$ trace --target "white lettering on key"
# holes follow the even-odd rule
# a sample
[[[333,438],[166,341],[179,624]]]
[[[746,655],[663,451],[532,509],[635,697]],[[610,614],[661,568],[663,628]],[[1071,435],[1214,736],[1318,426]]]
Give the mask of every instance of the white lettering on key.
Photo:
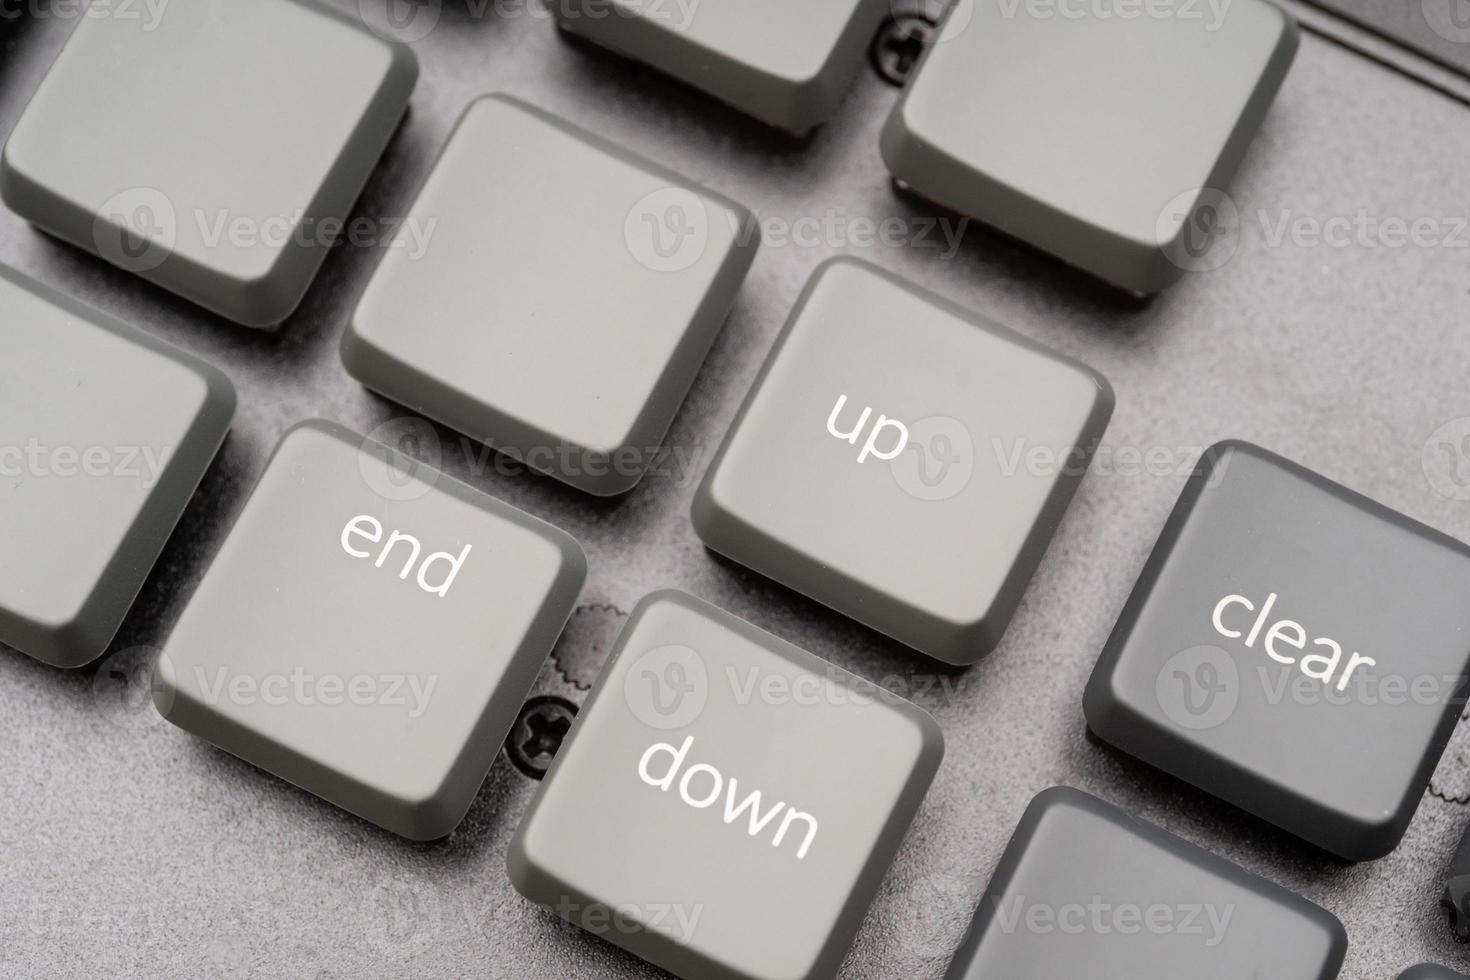
[[[798,811],[781,801],[776,802],[763,812],[763,794],[758,790],[751,791],[741,800],[738,779],[725,776],[711,764],[697,763],[679,775],[695,742],[694,736],[688,736],[678,748],[668,743],[655,743],[644,752],[639,762],[638,773],[644,783],[666,793],[677,785],[677,796],[685,805],[698,810],[710,809],[723,795],[726,799],[720,811],[724,824],[734,826],[748,810],[744,831],[752,838],[760,836],[781,814],[781,820],[771,841],[771,846],[779,848],[794,825],[801,824],[806,830],[796,853],[797,860],[805,859],[818,833],[818,821],[810,814]],[[661,776],[652,772],[652,766],[663,756],[668,757],[668,768]]]
[[[898,420],[879,414],[856,459],[860,464],[870,457],[885,461],[893,460],[901,454],[908,445],[910,435],[908,427]],[[855,446],[874,411],[871,407],[864,407],[854,426],[846,432],[840,430],[839,425],[849,397],[844,394],[839,396],[827,422],[827,430],[831,436]],[[885,439],[885,430],[889,430],[886,440],[890,444],[885,450],[878,447]]]
[[[345,553],[356,559],[370,559],[374,553],[358,544],[383,545],[372,565],[383,569],[397,549],[402,562],[397,572],[398,579],[407,581],[417,565],[416,583],[421,590],[445,598],[472,550],[472,545],[466,544],[457,555],[449,552],[433,552],[419,562],[423,545],[415,536],[396,530],[388,532],[384,542],[385,527],[377,518],[365,514],[354,517],[347,522],[340,535],[340,544]],[[437,583],[430,581],[433,574],[441,577]],[[444,566],[442,571],[435,569],[436,564]]]
[[[1296,665],[1307,676],[1326,684],[1332,684],[1343,658],[1344,649],[1337,641],[1327,638],[1310,639],[1311,645],[1324,648],[1331,652],[1303,654],[1309,643],[1307,631],[1300,623],[1287,619],[1279,619],[1267,625],[1279,597],[1277,593],[1271,592],[1259,608],[1243,595],[1227,595],[1216,604],[1212,617],[1212,623],[1217,633],[1232,640],[1244,637],[1244,646],[1253,650],[1259,639],[1268,657],[1283,665]],[[1336,678],[1336,690],[1344,692],[1358,668],[1378,666],[1375,659],[1351,651],[1341,675]],[[1244,626],[1245,621],[1236,609],[1256,614],[1247,634],[1244,629],[1233,627],[1227,617],[1238,626]]]

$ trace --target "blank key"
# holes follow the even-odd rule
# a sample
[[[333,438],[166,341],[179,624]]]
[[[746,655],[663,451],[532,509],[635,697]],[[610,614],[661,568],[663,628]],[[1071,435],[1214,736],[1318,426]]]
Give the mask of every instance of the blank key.
[[[56,667],[80,667],[101,655],[113,637],[228,430],[235,407],[235,391],[223,373],[178,350],[54,290],[0,266],[0,641]]]
[[[1237,208],[1225,192],[1294,57],[1299,38],[1292,18],[1264,0],[1237,0],[1228,4],[1099,2],[1091,5],[1014,0],[957,0],[884,130],[881,149],[894,178],[924,197],[979,219],[1137,294],[1156,292],[1189,271],[1212,269],[1230,258],[1229,237],[1210,238],[1216,225],[1234,225]]]
[[[328,422],[309,422],[288,432],[165,647],[155,674],[154,700],[163,717],[224,749],[397,834],[419,840],[445,836],[462,820],[576,600],[587,569],[582,551],[568,535],[409,458]]]
[[[389,249],[354,313],[341,350],[347,369],[363,384],[592,494],[612,495],[630,490],[663,453],[662,440],[726,316],[760,242],[755,223],[745,208],[585,131],[509,97],[481,98],[468,108],[407,218],[405,228],[423,232],[416,242],[406,230]]]
[[[1310,902],[1092,796],[1067,788],[1052,788],[1038,795],[1026,810],[982,898],[972,928],[957,953],[945,980],[1331,980],[1338,975],[1347,949],[1347,935],[1336,917]]]
[[[639,60],[700,89],[765,122],[798,134],[826,121],[833,114],[889,7],[887,0],[674,0],[662,4],[635,0],[559,0],[553,6],[560,28]]]
[[[381,41],[355,22],[318,4],[293,0],[188,0],[164,5],[158,17],[83,17],[4,146],[0,185],[5,203],[30,223],[230,319],[253,327],[279,324],[297,307],[405,110],[418,70],[409,48]]]

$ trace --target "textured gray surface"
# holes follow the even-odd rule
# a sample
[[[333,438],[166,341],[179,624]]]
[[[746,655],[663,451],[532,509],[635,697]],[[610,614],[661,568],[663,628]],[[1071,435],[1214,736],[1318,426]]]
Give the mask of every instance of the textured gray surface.
[[[1257,441],[1454,535],[1470,537],[1470,506],[1441,471],[1421,466],[1431,433],[1470,412],[1464,369],[1470,354],[1467,248],[1271,243],[1278,220],[1358,215],[1433,220],[1447,238],[1470,200],[1470,121],[1465,108],[1310,35],[1233,188],[1246,222],[1233,258],[1214,274],[1190,276],[1147,307],[1130,304],[1016,244],[973,229],[957,251],[766,244],[670,437],[690,464],[653,476],[622,502],[598,502],[544,479],[495,471],[440,429],[445,468],[576,535],[592,561],[585,602],[541,687],[574,694],[592,679],[622,610],[656,587],[681,586],[858,673],[906,691],[943,724],[949,753],[845,968],[846,977],[940,977],[1010,832],[1034,792],[1059,781],[1093,792],[1321,903],[1343,919],[1352,942],[1344,977],[1379,980],[1425,959],[1467,969],[1434,906],[1443,867],[1468,815],[1463,804],[1427,795],[1402,847],[1381,862],[1348,867],[1085,739],[1079,701],[1089,671],[1180,488],[1193,450],[1230,435]],[[127,656],[94,673],[63,674],[7,652],[0,659],[0,971],[10,975],[342,976],[653,977],[655,972],[517,898],[503,872],[504,847],[534,787],[505,762],[497,763],[462,829],[438,845],[409,845],[169,728],[125,685]],[[687,521],[694,486],[809,272],[839,251],[861,255],[1097,367],[1115,384],[1119,405],[1104,445],[999,650],[968,673],[944,675],[899,647],[704,553]],[[834,122],[805,144],[788,142],[669,82],[558,37],[543,16],[476,1],[477,18],[455,2],[417,47],[424,69],[408,121],[369,184],[358,215],[402,214],[463,105],[484,91],[509,90],[647,154],[774,219],[914,215],[912,202],[893,196],[876,149],[879,129],[896,93],[865,73]],[[300,312],[275,337],[232,326],[0,215],[0,257],[203,356],[227,370],[242,395],[236,427],[117,641],[118,652],[159,644],[280,435],[293,422],[318,414],[367,431],[401,411],[350,383],[336,357],[341,330],[376,255],[345,246],[330,257]],[[20,27],[0,20],[0,133],[7,132],[73,22],[46,16]],[[1470,741],[1453,744],[1438,780],[1441,796],[1470,798]],[[1143,476],[1118,450],[1152,447],[1172,461]]]

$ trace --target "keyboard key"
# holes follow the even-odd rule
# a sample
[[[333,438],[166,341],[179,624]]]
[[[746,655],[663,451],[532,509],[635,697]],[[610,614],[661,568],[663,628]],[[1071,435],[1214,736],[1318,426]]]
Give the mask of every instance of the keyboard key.
[[[565,0],[552,6],[561,29],[648,64],[769,124],[798,135],[830,119],[856,75],[875,34],[890,9],[886,0],[824,0],[820,3],[793,3],[788,0],[708,0],[695,4],[678,3],[619,5],[613,17],[602,0]]]
[[[1230,256],[1224,245],[1211,252],[1210,230],[1232,219],[1232,203],[1223,194],[1293,60],[1299,36],[1292,18],[1264,0],[1238,0],[1214,15],[1201,6],[1189,17],[1178,4],[1159,16],[1108,16],[1108,11],[1061,13],[1055,5],[968,0],[955,5],[884,129],[881,151],[895,179],[920,195],[1001,229],[1105,280],[1140,294],[1157,292],[1189,270],[1208,270]]]
[[[773,980],[834,977],[941,761],[944,740],[935,722],[917,707],[691,596],[665,591],[645,598],[631,616],[597,683],[511,844],[507,867],[517,890],[576,924],[687,980]]]
[[[406,108],[418,71],[410,49],[383,42],[344,16],[298,0],[202,0],[173,4],[161,18],[83,17],[13,130],[0,165],[0,193],[9,207],[36,226],[240,324],[262,327],[279,324],[297,307]]]
[[[1400,975],[1399,980],[1470,980],[1462,974],[1454,972],[1445,967],[1429,964],[1422,964],[1411,968]]]
[[[1170,518],[1100,659],[1084,696],[1088,725],[1099,738],[1348,860],[1370,860],[1391,852],[1401,839],[1463,707],[1470,644],[1470,548],[1286,460],[1246,443],[1227,442],[1207,451]]]
[[[448,835],[462,820],[575,603],[586,573],[585,557],[571,537],[470,487],[331,423],[315,420],[288,432],[160,656],[154,687],[154,702],[167,720],[270,772],[404,837],[425,841]]]
[[[235,389],[221,372],[141,331],[0,266],[0,538],[5,559],[0,562],[0,641],[51,665],[74,669],[96,660],[108,646],[229,429],[235,406]]]
[[[1037,796],[1025,813],[992,878],[967,937],[955,957],[946,980],[988,980],[996,978],[1085,978],[1092,980],[1138,980],[1152,977],[1197,980],[1331,980],[1338,975],[1348,946],[1345,931],[1335,916],[1298,896],[1092,796],[1068,788],[1053,788]]]
[[[585,132],[508,97],[480,99],[467,110],[410,214],[404,230],[433,228],[422,248],[403,237],[385,255],[353,317],[342,347],[347,369],[363,384],[590,493],[613,496],[637,484],[652,460],[732,304],[759,244],[759,233],[748,210]]]
[[[1113,392],[1099,374],[862,262],[839,260],[823,266],[809,284],[709,472],[692,507],[695,529],[708,547],[933,657],[952,664],[972,664],[999,641],[1112,414]]]

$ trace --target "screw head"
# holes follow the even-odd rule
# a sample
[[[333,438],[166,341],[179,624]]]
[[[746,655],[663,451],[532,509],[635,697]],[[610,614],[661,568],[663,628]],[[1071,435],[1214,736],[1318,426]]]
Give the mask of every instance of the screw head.
[[[919,13],[903,13],[887,18],[875,39],[870,52],[873,66],[883,80],[895,86],[903,86],[926,48],[936,37],[937,21],[928,15]]]
[[[508,758],[521,773],[538,781],[543,778],[554,760],[578,712],[577,706],[564,698],[553,696],[538,696],[527,701],[520,711],[508,737],[505,747]]]

